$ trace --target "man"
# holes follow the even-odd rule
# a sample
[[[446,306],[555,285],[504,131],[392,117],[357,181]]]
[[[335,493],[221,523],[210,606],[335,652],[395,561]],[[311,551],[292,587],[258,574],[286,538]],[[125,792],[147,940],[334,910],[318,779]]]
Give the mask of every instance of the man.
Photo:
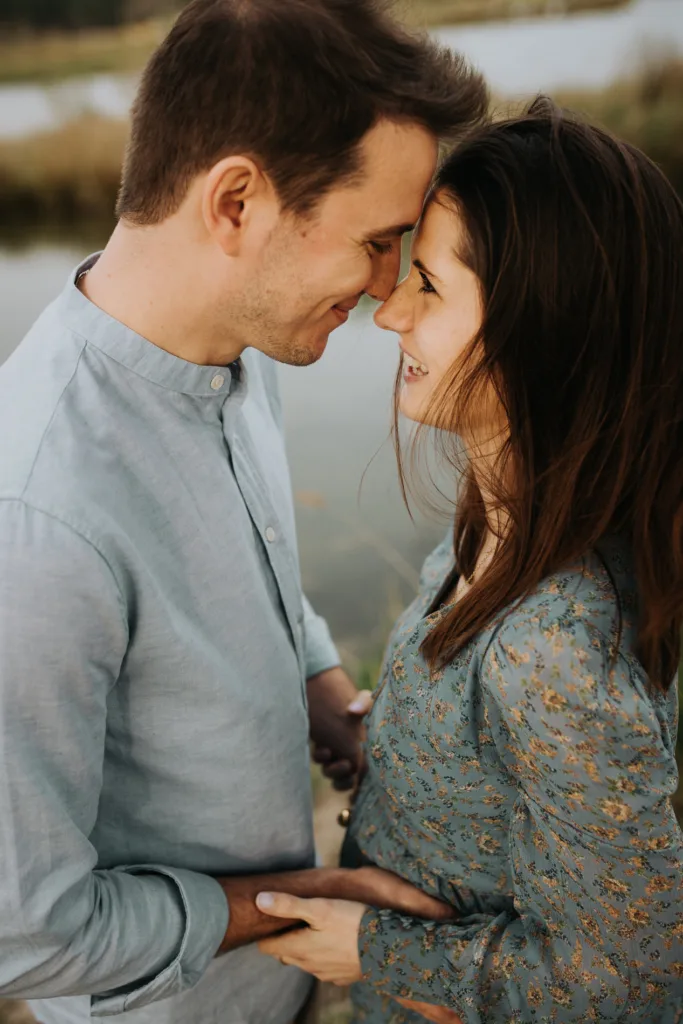
[[[358,723],[346,712],[354,693],[323,623],[301,595],[293,513],[273,360],[305,366],[321,357],[329,337],[365,292],[383,300],[397,281],[400,236],[415,222],[435,165],[438,140],[481,118],[487,101],[481,80],[454,56],[402,31],[369,0],[193,0],[147,67],[136,101],[118,208],[120,221],[104,253],[82,264],[0,373],[0,737],[0,995],[29,999],[44,1024],[73,1023],[116,1013],[132,1024],[287,1024],[308,997],[310,978],[260,955],[252,942],[275,927],[254,905],[254,895],[286,870],[291,893],[367,898],[368,876],[311,870],[314,863],[307,735],[337,773],[351,770],[357,760]],[[413,908],[420,895],[376,873],[376,902]]]

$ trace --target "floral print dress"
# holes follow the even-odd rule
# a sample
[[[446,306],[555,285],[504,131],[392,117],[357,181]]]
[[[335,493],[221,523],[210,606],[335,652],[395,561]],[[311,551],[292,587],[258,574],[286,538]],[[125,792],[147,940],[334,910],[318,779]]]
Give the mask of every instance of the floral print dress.
[[[425,1020],[394,1001],[396,996],[450,1007],[468,1024],[558,1024],[599,1021],[669,1024],[683,1021],[683,839],[669,800],[675,789],[676,686],[667,695],[649,694],[644,671],[634,655],[636,592],[627,549],[613,541],[572,568],[552,576],[473,641],[444,671],[431,672],[420,654],[421,641],[443,612],[427,613],[454,562],[451,543],[444,542],[425,563],[419,595],[399,621],[390,642],[379,690],[368,723],[368,770],[353,814],[349,838],[366,858],[454,905],[459,917],[451,924],[430,923],[388,911],[367,911],[361,924],[360,951],[364,980],[353,987],[354,1022],[406,1024]]]

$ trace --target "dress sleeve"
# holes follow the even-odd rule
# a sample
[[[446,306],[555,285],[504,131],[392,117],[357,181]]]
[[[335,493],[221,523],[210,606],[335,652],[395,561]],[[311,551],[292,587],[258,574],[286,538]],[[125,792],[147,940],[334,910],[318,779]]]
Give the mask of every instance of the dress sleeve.
[[[486,653],[481,668],[482,694],[497,752],[519,789],[509,825],[509,860],[514,909],[493,916],[480,914],[445,925],[406,919],[394,913],[368,911],[361,926],[360,951],[364,977],[382,993],[450,1007],[468,1024],[532,1024],[589,1021],[676,1021],[683,1005],[683,842],[670,801],[677,779],[672,736],[655,698],[649,698],[640,666],[621,657],[611,663],[607,641],[579,620],[543,632],[537,622],[504,626]]]

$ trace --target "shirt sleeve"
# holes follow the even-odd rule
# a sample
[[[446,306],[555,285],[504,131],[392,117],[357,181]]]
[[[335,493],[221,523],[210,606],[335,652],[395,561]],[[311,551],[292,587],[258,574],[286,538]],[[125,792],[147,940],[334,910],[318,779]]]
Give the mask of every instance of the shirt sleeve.
[[[97,853],[88,839],[96,820],[103,775],[108,693],[116,684],[128,642],[127,616],[122,593],[107,563],[92,543],[63,523],[18,501],[0,501],[0,997],[40,998],[91,994],[93,1016],[122,1012],[177,993],[195,984],[217,951],[227,926],[229,908],[219,884],[209,877],[163,865],[122,865],[112,870],[97,869]]]
[[[331,637],[329,629],[325,620],[314,612],[307,598],[303,595],[304,615],[304,632],[306,667],[306,675],[308,679],[328,669],[341,665],[341,659]]]
[[[367,912],[361,925],[360,952],[364,976],[379,992],[452,1008],[466,1024],[534,1024],[544,1022],[643,1020],[650,1023],[674,1020],[683,995],[683,841],[669,800],[677,782],[672,735],[655,699],[649,699],[640,666],[621,657],[612,665],[607,643],[579,622],[544,634],[537,625],[503,628],[485,656],[481,677],[484,705],[498,754],[519,788],[509,828],[509,853],[514,909],[497,914],[477,914],[450,925],[420,922],[389,912]]]

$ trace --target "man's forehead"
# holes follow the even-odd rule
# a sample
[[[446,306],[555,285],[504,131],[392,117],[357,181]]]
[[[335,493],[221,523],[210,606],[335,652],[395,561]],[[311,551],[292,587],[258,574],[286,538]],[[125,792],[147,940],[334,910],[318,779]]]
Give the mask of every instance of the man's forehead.
[[[375,135],[373,143],[367,146],[364,156],[364,174],[358,188],[373,205],[369,211],[374,227],[378,233],[400,233],[416,223],[420,213],[425,194],[431,182],[437,163],[437,142],[431,134],[419,126],[391,125],[381,134]]]

